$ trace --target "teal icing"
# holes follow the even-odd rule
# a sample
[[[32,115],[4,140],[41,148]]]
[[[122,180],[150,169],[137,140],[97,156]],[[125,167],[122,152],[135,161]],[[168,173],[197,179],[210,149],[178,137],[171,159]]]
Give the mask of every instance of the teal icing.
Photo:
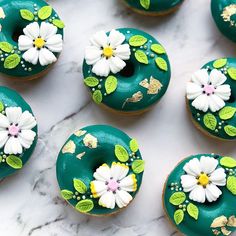
[[[165,185],[163,193],[163,199],[164,207],[168,217],[171,221],[178,229],[182,234],[190,236],[197,236],[201,235],[208,236],[212,236],[216,235],[223,236],[223,234],[220,227],[212,228],[211,229],[211,225],[214,219],[221,216],[228,218],[232,216],[236,216],[236,196],[229,191],[226,186],[222,187],[218,186],[222,192],[222,195],[216,201],[212,203],[206,202],[204,204],[198,203],[188,199],[189,193],[186,192],[187,200],[197,206],[199,210],[199,215],[197,220],[189,216],[187,212],[185,211],[183,220],[178,226],[175,222],[173,218],[175,210],[179,209],[178,206],[175,206],[170,203],[169,200],[171,196],[176,190],[171,190],[172,183],[177,183],[179,187],[181,184],[180,177],[186,173],[183,169],[184,165],[192,159],[195,158],[200,159],[201,156],[207,156],[214,157],[220,161],[222,156],[210,154],[200,154],[191,156],[185,159],[175,167],[175,168],[170,174]],[[230,231],[235,231],[236,227],[232,227],[225,225],[226,229]],[[213,231],[215,232],[216,229],[220,234],[214,234]],[[228,177],[229,173],[225,167],[226,171]],[[231,168],[234,172],[235,177],[235,169]],[[224,167],[219,164],[218,167]],[[183,203],[184,205],[189,203]]]
[[[27,111],[29,111],[32,115],[33,113],[30,107],[22,97],[15,91],[5,87],[0,87],[0,102],[4,103],[5,108],[8,107],[20,107],[22,108],[22,112]],[[24,166],[31,156],[35,148],[37,141],[37,135],[34,140],[34,141],[29,149],[24,149],[23,153],[19,155],[15,156],[19,156],[22,161],[22,163]],[[18,170],[11,167],[5,162],[1,162],[0,165],[0,179],[1,179],[10,175],[16,172]],[[37,126],[35,126],[32,130],[37,133]],[[0,150],[0,154],[2,157],[3,153],[3,148],[1,148]]]
[[[108,107],[118,111],[127,112],[132,112],[144,110],[148,108],[160,100],[165,93],[168,87],[171,75],[170,63],[167,55],[165,51],[159,54],[154,52],[150,49],[152,44],[158,44],[163,48],[157,40],[150,35],[142,31],[137,29],[127,28],[116,29],[124,34],[126,39],[124,43],[129,43],[129,39],[133,36],[140,35],[146,38],[147,42],[141,46],[130,46],[131,50],[131,56],[129,60],[124,62],[128,63],[125,68],[120,72],[116,74],[109,74],[116,77],[118,82],[116,90],[110,94],[106,94],[105,85],[106,78],[97,76],[91,72],[92,66],[89,66],[84,60],[83,68],[83,72],[84,78],[91,77],[95,77],[99,79],[99,83],[96,87],[90,88],[91,93],[93,94],[95,90],[100,90],[102,94],[102,103]],[[152,76],[156,82],[160,82],[162,86],[155,94],[148,94],[148,89],[140,85],[143,80],[147,79],[149,83]],[[143,64],[138,61],[135,57],[135,51],[140,50],[147,54],[148,64]],[[159,68],[154,60],[158,58],[162,58],[166,66],[166,70]],[[134,70],[133,75],[125,76],[125,71]],[[137,99],[136,102],[132,101],[132,97],[141,94],[141,98]]]
[[[0,35],[0,42],[8,42],[13,46],[13,50],[9,53],[3,52],[5,51],[0,50],[1,55],[0,56],[0,72],[6,75],[23,79],[29,77],[36,76],[42,72],[48,69],[51,65],[45,66],[41,66],[40,64],[34,65],[25,61],[22,57],[24,52],[18,50],[18,42],[13,39],[15,32],[17,36],[23,34],[23,29],[29,24],[35,21],[39,23],[39,24],[44,21],[52,24],[53,18],[59,19],[57,14],[53,9],[51,16],[44,20],[40,20],[37,14],[38,10],[39,10],[43,7],[49,5],[45,1],[41,0],[1,0],[1,6],[5,14],[5,18],[0,18],[0,24],[2,28]],[[21,61],[16,67],[12,69],[8,69],[4,68],[4,61],[6,57],[13,54],[19,54]],[[35,14],[34,20],[30,21],[26,20],[21,17],[20,12],[21,9],[26,9],[30,11]],[[63,29],[58,28],[57,34],[63,35]],[[53,53],[58,58],[60,53]]]
[[[105,163],[109,166],[111,166],[112,162],[120,162],[115,155],[114,151],[115,149],[115,145],[122,145],[127,150],[129,154],[132,154],[129,145],[131,138],[122,131],[110,126],[104,125],[95,125],[86,127],[80,130],[87,132],[76,136],[76,132],[68,138],[66,144],[71,141],[75,144],[75,149],[63,153],[63,147],[59,154],[56,165],[57,179],[61,190],[65,189],[74,192],[73,179],[78,179],[84,182],[87,187],[87,192],[79,196],[85,195],[87,200],[88,199],[92,200],[94,204],[94,208],[87,213],[94,215],[112,214],[120,210],[117,206],[113,209],[109,209],[99,206],[98,202],[99,198],[91,198],[90,183],[94,179],[93,175],[97,168]],[[82,141],[87,133],[97,138],[97,148],[92,148],[86,147]],[[137,184],[137,190],[134,192],[129,192],[133,198],[134,198],[140,187],[142,180],[143,171],[142,173],[136,174]],[[130,169],[128,174],[132,174],[134,173],[131,167],[132,161],[131,156],[128,161],[123,163],[129,165]],[[142,159],[139,149],[135,154],[134,160],[142,160]],[[74,208],[79,201],[75,199],[71,199],[68,201]],[[84,153],[79,159],[77,155],[82,153]]]

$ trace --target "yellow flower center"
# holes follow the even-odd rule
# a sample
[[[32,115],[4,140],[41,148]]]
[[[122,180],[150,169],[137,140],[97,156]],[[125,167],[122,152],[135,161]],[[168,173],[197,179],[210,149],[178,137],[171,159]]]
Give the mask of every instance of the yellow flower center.
[[[104,47],[103,52],[104,56],[108,58],[109,58],[113,55],[113,51],[112,47],[108,46],[106,47]]]
[[[210,181],[208,176],[204,173],[200,174],[200,175],[198,179],[198,183],[203,186],[204,186],[204,187],[208,185]]]
[[[44,39],[40,38],[36,38],[34,42],[34,44],[37,48],[41,49],[45,44],[45,43]]]

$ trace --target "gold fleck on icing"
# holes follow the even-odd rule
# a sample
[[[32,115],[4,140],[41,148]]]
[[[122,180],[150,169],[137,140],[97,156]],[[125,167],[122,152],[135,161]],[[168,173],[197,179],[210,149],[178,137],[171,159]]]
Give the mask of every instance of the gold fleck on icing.
[[[231,16],[235,14],[236,14],[236,4],[232,4],[228,6],[224,8],[224,9],[221,15],[222,16],[224,21],[226,22],[230,22],[231,25],[234,26],[236,22],[232,20],[231,21]]]
[[[229,217],[229,219],[227,225],[227,226],[236,227],[236,217],[234,216],[233,216]]]
[[[122,107],[123,109],[125,105],[130,102],[135,103],[141,101],[143,99],[143,95],[141,91],[137,91],[139,92],[133,94],[131,98],[127,98],[124,103]]]
[[[226,225],[228,221],[226,217],[225,216],[221,216],[216,218],[215,218],[211,225],[211,228],[222,227]]]
[[[79,137],[85,134],[87,131],[83,130],[79,130],[75,132],[74,131],[74,136],[75,134],[78,138]]]
[[[6,17],[4,11],[2,7],[0,7],[0,18],[3,19]]]
[[[86,134],[83,140],[85,146],[91,149],[97,148],[97,144],[98,142],[97,138],[90,134]]]
[[[231,216],[227,219],[224,215],[221,216],[214,219],[211,225],[211,228],[220,228],[220,232],[218,229],[212,229],[213,234],[216,235],[220,235],[222,233],[224,235],[229,235],[233,232],[231,231],[229,231],[226,226],[232,227],[236,227],[236,220],[235,216]]]
[[[75,143],[71,140],[67,142],[63,148],[62,151],[63,154],[68,153],[69,153],[73,154],[75,151],[76,147]]]
[[[156,79],[152,76],[150,78],[150,82],[148,82],[148,79],[145,79],[139,83],[139,85],[147,89],[148,89],[147,94],[149,94],[154,95],[158,93],[159,91],[163,86],[160,81]]]
[[[79,153],[76,157],[81,160],[81,158],[87,153],[85,152],[81,152],[83,153]]]

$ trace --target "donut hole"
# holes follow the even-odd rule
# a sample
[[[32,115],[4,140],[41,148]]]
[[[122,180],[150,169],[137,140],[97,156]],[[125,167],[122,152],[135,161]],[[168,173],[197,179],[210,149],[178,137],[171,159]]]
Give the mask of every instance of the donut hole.
[[[95,163],[94,164],[92,167],[93,174],[95,172],[96,172],[97,169],[105,163],[103,159],[102,161],[102,158],[98,158],[100,159]]]
[[[19,37],[24,34],[23,32],[23,28],[22,28],[16,27],[18,28],[15,28],[14,32],[13,30],[12,39],[16,42],[18,42]]]
[[[226,102],[233,103],[235,102],[235,98],[233,94],[231,94],[230,99]]]
[[[132,61],[127,61],[126,64],[125,68],[119,72],[120,75],[124,77],[130,77],[134,75],[135,69],[134,65]]]

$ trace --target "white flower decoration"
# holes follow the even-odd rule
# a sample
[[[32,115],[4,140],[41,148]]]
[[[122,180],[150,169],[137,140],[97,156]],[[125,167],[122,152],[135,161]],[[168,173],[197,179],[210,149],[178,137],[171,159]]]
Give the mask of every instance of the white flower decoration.
[[[99,198],[99,205],[107,208],[114,209],[116,204],[120,208],[127,206],[133,198],[128,192],[135,192],[137,189],[137,182],[136,178],[134,174],[127,175],[129,171],[129,167],[124,164],[118,163],[113,162],[111,168],[106,164],[104,164],[97,169],[93,176],[97,180],[91,181],[90,185],[92,194],[94,198]]]
[[[190,100],[195,100],[192,102],[192,106],[199,110],[206,112],[209,108],[213,113],[219,110],[225,106],[225,101],[229,100],[231,93],[231,87],[227,84],[223,84],[227,79],[225,75],[218,70],[213,69],[209,75],[207,69],[201,69],[193,74],[191,82],[188,82],[187,87],[187,98]]]
[[[57,34],[57,27],[50,23],[42,22],[40,26],[37,22],[33,22],[35,23],[31,23],[24,28],[23,31],[25,35],[20,36],[18,41],[19,51],[26,51],[22,56],[24,60],[34,65],[35,65],[39,62],[41,66],[45,66],[57,61],[56,56],[51,52],[60,53],[62,50],[63,43],[62,36],[63,35]]]
[[[0,148],[4,148],[4,153],[7,154],[20,154],[23,152],[23,148],[28,149],[32,144],[36,135],[35,131],[30,130],[36,126],[36,121],[35,119],[29,111],[24,111],[22,114],[22,109],[19,107],[9,107],[5,109],[6,116],[1,113],[0,114]]]
[[[181,182],[184,192],[190,192],[189,197],[192,200],[200,203],[204,203],[207,199],[208,202],[212,202],[217,200],[222,193],[220,189],[216,186],[226,186],[226,176],[224,168],[217,168],[218,164],[218,161],[212,157],[201,156],[200,161],[196,158],[190,160],[183,168],[187,174],[181,176]]]
[[[127,64],[123,61],[129,59],[131,52],[129,44],[122,44],[125,40],[125,35],[116,30],[111,30],[108,37],[104,31],[97,32],[90,40],[91,46],[86,47],[85,56],[86,63],[89,65],[93,65],[92,72],[99,76],[104,76],[104,77],[108,76],[111,72],[115,74],[121,71]]]

